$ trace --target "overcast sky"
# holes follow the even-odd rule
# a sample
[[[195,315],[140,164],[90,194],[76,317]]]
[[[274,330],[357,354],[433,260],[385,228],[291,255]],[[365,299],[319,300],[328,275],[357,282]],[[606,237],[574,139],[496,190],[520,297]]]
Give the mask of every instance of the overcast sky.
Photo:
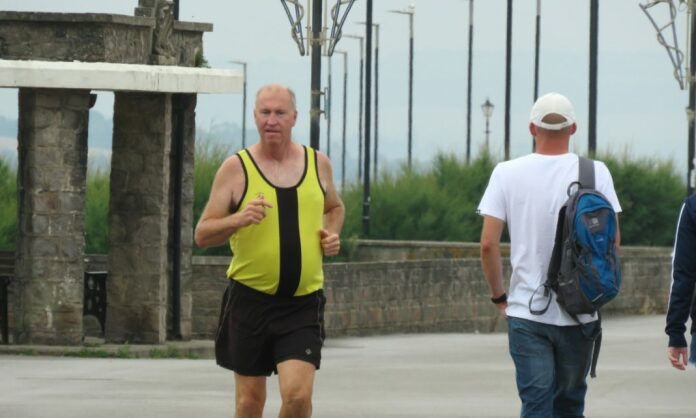
[[[686,172],[687,123],[685,110],[688,100],[686,92],[679,89],[667,53],[657,42],[655,32],[636,0],[599,1],[598,149],[620,151],[627,148],[633,155],[672,158],[680,171]],[[438,150],[464,155],[466,140],[467,43],[469,2],[465,0],[421,0],[415,3],[414,157],[425,162]],[[297,140],[308,144],[310,57],[301,57],[290,35],[290,25],[280,0],[241,1],[181,0],[180,20],[213,23],[214,31],[204,35],[205,56],[213,68],[237,68],[229,60],[248,61],[250,98],[259,86],[273,81],[288,84],[297,92],[300,115],[295,134]],[[587,146],[589,63],[589,1],[567,0],[542,0],[540,71],[540,93],[558,91],[569,97],[577,109],[578,131],[574,139],[574,150],[584,152]],[[406,157],[408,78],[408,16],[388,13],[389,9],[405,9],[409,0],[374,0],[374,22],[380,23],[380,155],[398,162]],[[474,2],[472,145],[474,154],[483,142],[485,120],[479,107],[488,97],[495,106],[491,122],[491,149],[502,156],[504,129],[506,0],[487,0]],[[529,110],[533,100],[533,73],[536,0],[514,1],[513,30],[511,125],[511,149],[513,157],[531,152],[531,141],[527,128]],[[0,0],[0,10],[115,13],[132,16],[137,0]],[[241,124],[241,95],[204,96],[199,99],[197,125],[204,127],[224,122]],[[349,51],[348,154],[357,153],[358,40],[343,38],[336,49]],[[341,132],[342,58],[337,54],[333,59],[334,109],[331,135],[336,153]],[[358,0],[349,14],[343,33],[364,34],[364,26],[355,23],[365,20],[365,0]],[[16,90],[0,90],[0,116],[16,117]],[[108,95],[101,95],[95,110],[110,116],[112,103]],[[684,10],[677,15],[680,47],[684,47],[686,16]],[[322,149],[326,149],[326,125],[322,122]],[[248,127],[254,127],[249,114]],[[661,13],[663,24],[667,14]]]

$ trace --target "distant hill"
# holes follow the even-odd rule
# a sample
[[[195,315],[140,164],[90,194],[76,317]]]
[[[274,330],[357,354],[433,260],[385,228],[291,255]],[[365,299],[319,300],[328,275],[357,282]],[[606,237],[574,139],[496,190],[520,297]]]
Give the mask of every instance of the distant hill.
[[[100,112],[90,112],[89,125],[89,146],[104,149],[111,149],[113,125],[112,120],[104,117]],[[18,123],[16,119],[12,119],[0,116],[0,137],[13,138],[17,138],[18,128]]]
[[[108,119],[100,113],[95,111],[91,111],[89,117],[89,122],[88,145],[91,149],[91,147],[110,150],[112,146],[113,124],[112,119]]]
[[[17,126],[18,124],[16,119],[11,119],[1,116],[0,117],[0,137],[17,138]]]

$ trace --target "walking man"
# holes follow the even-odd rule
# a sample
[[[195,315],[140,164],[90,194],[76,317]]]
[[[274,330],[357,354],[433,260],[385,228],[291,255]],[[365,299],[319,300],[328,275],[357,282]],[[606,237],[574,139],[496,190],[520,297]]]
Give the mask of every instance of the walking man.
[[[573,107],[568,98],[556,93],[549,93],[539,98],[532,107],[529,126],[529,130],[536,142],[536,152],[513,160],[500,163],[494,169],[477,211],[484,217],[480,244],[482,266],[495,306],[508,322],[509,351],[516,367],[516,383],[522,404],[521,417],[582,417],[587,386],[586,379],[591,362],[593,342],[589,337],[597,323],[597,315],[577,315],[581,325],[559,306],[554,295],[548,309],[541,315],[531,315],[530,297],[545,281],[554,241],[558,211],[568,197],[567,191],[569,184],[578,180],[579,160],[576,154],[569,152],[570,139],[577,129]],[[617,213],[621,210],[608,169],[602,162],[595,161],[595,188],[606,196]],[[510,258],[512,269],[509,286],[509,296],[504,287],[500,246],[503,229],[506,223],[511,243]],[[617,248],[619,235],[617,230]]]
[[[215,176],[209,199],[196,228],[195,241],[201,247],[229,244],[234,255],[227,271],[229,286],[224,294],[215,344],[217,364],[235,372],[236,418],[261,418],[266,400],[266,378],[274,372],[278,374],[282,404],[279,416],[283,418],[305,418],[311,416],[315,371],[319,369],[324,335],[324,308],[322,256],[335,256],[340,250],[339,234],[344,221],[344,208],[333,184],[331,163],[326,155],[292,141],[292,132],[297,116],[294,92],[287,87],[275,84],[262,87],[257,93],[254,117],[260,138],[259,142],[226,159]]]
[[[672,366],[680,370],[685,370],[688,362],[696,364],[696,303],[694,303],[696,282],[696,195],[692,195],[685,200],[681,209],[677,227],[672,264],[672,276],[666,322],[666,332],[669,338],[668,347],[668,358]],[[691,354],[689,358],[686,335],[686,323],[690,313],[692,322],[691,327]]]

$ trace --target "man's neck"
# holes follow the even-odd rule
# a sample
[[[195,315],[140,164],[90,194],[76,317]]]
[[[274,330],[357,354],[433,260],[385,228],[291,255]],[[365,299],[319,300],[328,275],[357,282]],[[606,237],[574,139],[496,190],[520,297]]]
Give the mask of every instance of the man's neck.
[[[569,138],[538,138],[537,139],[535,152],[542,155],[560,155],[565,154],[569,152]]]
[[[265,143],[261,142],[257,144],[259,154],[264,158],[276,161],[276,162],[281,163],[292,156],[293,152],[294,144],[290,141],[279,143]]]

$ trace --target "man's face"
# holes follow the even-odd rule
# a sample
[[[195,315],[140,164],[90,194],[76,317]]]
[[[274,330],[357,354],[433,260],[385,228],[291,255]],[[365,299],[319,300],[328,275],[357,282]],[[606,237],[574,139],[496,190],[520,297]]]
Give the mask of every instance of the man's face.
[[[293,108],[292,101],[290,94],[287,90],[279,88],[270,88],[261,92],[257,99],[254,111],[254,115],[257,128],[262,141],[275,142],[289,141],[297,118],[297,111]]]

